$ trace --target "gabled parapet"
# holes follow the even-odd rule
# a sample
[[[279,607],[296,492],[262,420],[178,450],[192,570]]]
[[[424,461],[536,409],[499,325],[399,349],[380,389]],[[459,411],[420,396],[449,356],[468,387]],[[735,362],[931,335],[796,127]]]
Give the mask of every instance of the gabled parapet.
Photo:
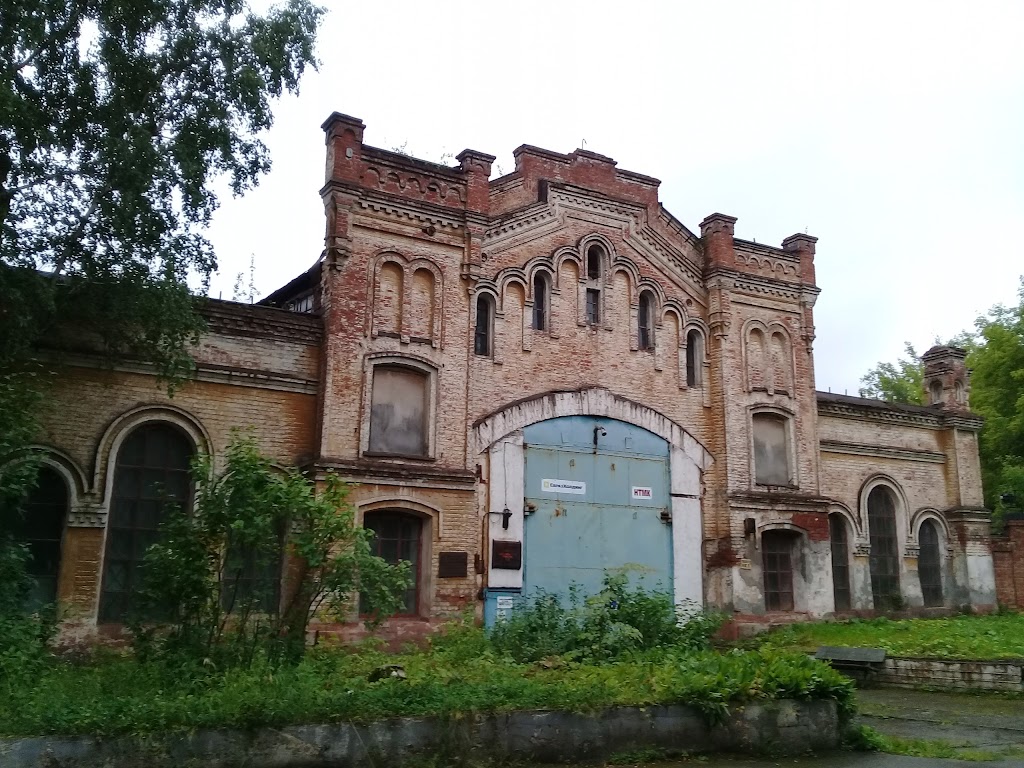
[[[359,119],[335,112],[322,125],[327,146],[324,195],[334,186],[359,188],[405,198],[411,202],[486,214],[488,206],[488,180],[494,156],[468,149],[458,155],[459,165],[452,167],[420,160],[404,154],[363,144],[364,123]]]

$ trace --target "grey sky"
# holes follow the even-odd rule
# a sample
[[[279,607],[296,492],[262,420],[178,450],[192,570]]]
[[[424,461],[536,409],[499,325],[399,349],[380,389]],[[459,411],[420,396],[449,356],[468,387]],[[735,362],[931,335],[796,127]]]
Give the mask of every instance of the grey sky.
[[[738,216],[737,236],[776,245],[789,234],[806,231],[818,237],[817,388],[855,393],[861,375],[877,361],[896,359],[907,339],[924,351],[936,336],[952,336],[995,302],[1014,302],[1024,259],[1017,238],[1024,229],[1024,2],[686,2],[548,2],[332,2],[319,39],[320,71],[304,78],[301,95],[276,104],[276,125],[267,138],[275,168],[258,189],[237,200],[226,196],[210,233],[221,263],[211,293],[230,299],[236,275],[254,255],[256,291],[263,295],[313,264],[322,248],[323,119],[335,109],[364,119],[367,143],[437,161],[468,147],[494,154],[501,173],[513,169],[512,150],[524,142],[566,153],[579,146],[613,157],[624,168],[660,178],[662,203],[693,231],[711,211]]]

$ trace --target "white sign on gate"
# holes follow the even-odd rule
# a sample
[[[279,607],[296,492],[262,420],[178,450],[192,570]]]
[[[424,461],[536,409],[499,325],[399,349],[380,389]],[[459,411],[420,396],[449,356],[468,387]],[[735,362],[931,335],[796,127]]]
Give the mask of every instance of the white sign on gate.
[[[552,479],[542,479],[541,491],[546,493],[586,495],[586,483],[579,481]]]
[[[653,496],[653,489],[649,487],[644,487],[632,486],[632,499],[637,500],[652,500]]]

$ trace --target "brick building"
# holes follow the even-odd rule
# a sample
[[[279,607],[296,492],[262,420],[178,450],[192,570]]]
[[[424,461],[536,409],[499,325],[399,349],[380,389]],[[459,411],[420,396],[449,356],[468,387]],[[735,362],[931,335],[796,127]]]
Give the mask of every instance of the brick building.
[[[210,328],[196,353],[197,375],[170,399],[148,369],[125,366],[109,371],[85,355],[68,360],[41,441],[48,467],[31,507],[38,520],[40,588],[60,598],[70,631],[117,623],[137,583],[137,561],[160,516],[153,483],[189,495],[184,469],[195,450],[221,456],[234,426],[253,426],[266,453],[316,473],[331,471],[359,484],[353,495],[362,522],[377,531],[382,554],[413,560],[417,583],[392,630],[414,632],[472,606],[492,619],[519,590],[595,587],[605,569],[623,568],[635,579],[671,590],[678,600],[718,605],[742,614],[826,615],[836,611],[994,604],[993,570],[977,455],[978,420],[967,408],[968,381],[961,350],[937,347],[925,355],[931,406],[911,407],[816,392],[814,381],[815,238],[797,233],[774,247],[738,239],[732,217],[712,213],[693,232],[658,203],[658,182],[587,150],[565,155],[530,146],[517,148],[513,173],[491,180],[492,156],[466,149],[451,168],[366,145],[362,121],[335,113],[322,125],[326,134],[325,249],[315,266],[255,306],[209,300],[204,309]]]

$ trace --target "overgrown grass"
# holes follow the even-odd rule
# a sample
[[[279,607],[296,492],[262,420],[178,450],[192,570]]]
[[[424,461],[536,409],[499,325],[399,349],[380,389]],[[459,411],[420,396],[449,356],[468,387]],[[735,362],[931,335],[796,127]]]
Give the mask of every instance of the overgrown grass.
[[[851,683],[831,669],[800,654],[771,649],[721,654],[709,651],[651,650],[608,663],[588,665],[564,660],[523,665],[497,654],[481,629],[461,627],[435,643],[434,648],[392,656],[365,646],[354,652],[340,648],[315,650],[295,666],[262,665],[221,670],[198,664],[191,668],[139,662],[130,657],[101,654],[88,664],[55,663],[30,679],[8,680],[8,690],[0,692],[0,734],[6,736],[141,733],[211,727],[247,728],[331,721],[371,721],[394,716],[463,716],[471,713],[529,709],[593,710],[611,705],[682,703],[696,706],[712,721],[723,716],[731,704],[780,698],[835,699],[847,712],[853,704]],[[408,677],[404,680],[388,678],[371,683],[368,675],[382,664],[402,664]]]
[[[941,658],[990,659],[1024,658],[1024,613],[1001,613],[987,616],[959,616],[947,618],[898,620],[878,619],[795,624],[774,630],[756,639],[754,643],[760,647],[812,652],[822,645],[882,647],[891,655]]]

